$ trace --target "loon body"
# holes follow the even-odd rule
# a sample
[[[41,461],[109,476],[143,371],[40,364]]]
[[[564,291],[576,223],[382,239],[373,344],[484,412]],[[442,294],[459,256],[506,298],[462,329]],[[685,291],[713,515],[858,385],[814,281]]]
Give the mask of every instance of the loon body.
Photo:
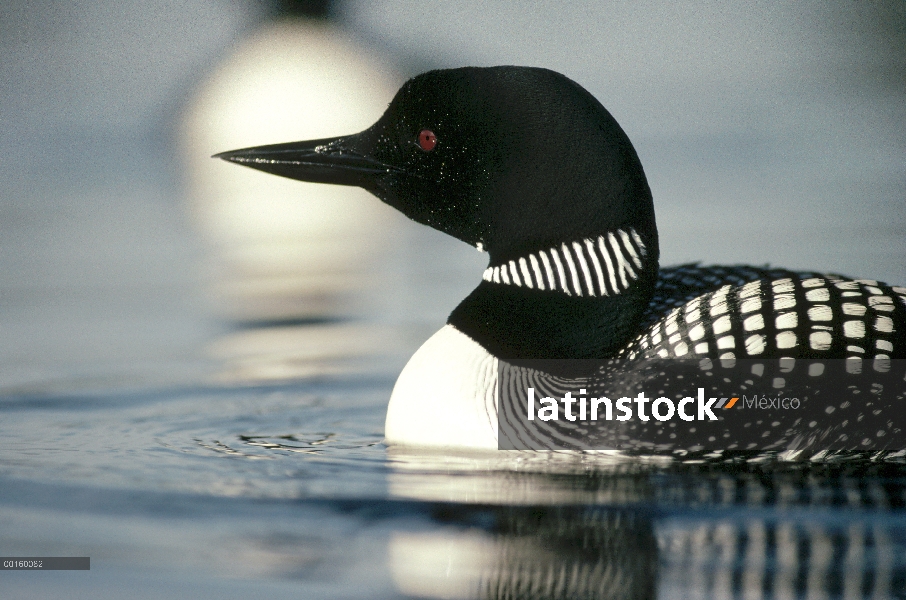
[[[548,359],[659,359],[690,358],[727,361],[770,358],[883,360],[906,358],[906,288],[832,275],[740,266],[731,267],[687,265],[659,270],[658,236],[651,192],[635,149],[616,121],[592,95],[565,76],[542,68],[494,67],[430,71],[406,82],[376,124],[361,133],[345,137],[263,146],[223,153],[220,158],[274,174],[306,181],[361,186],[414,220],[451,235],[488,253],[490,262],[478,286],[451,314],[446,325],[417,351],[399,377],[389,404],[385,433],[388,443],[483,448],[498,448],[497,383],[499,360]]]

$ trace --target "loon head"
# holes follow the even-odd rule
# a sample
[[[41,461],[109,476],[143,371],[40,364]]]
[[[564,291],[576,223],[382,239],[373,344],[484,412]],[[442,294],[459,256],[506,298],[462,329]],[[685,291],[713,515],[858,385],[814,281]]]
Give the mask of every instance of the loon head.
[[[482,284],[453,312],[449,321],[497,356],[517,358],[574,358],[606,355],[624,343],[635,330],[652,292],[657,275],[658,243],[651,192],[635,149],[617,122],[591,94],[567,77],[547,69],[508,66],[430,71],[405,82],[380,119],[364,132],[341,137],[255,147],[217,154],[219,158],[281,176],[305,181],[360,186],[411,218],[486,251],[491,259]]]

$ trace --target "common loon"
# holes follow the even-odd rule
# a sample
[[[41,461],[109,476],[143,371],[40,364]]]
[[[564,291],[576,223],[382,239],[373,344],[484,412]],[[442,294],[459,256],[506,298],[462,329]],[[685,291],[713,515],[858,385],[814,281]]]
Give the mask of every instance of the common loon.
[[[607,110],[584,88],[561,74],[542,68],[503,66],[429,71],[405,83],[380,119],[365,131],[349,136],[255,147],[217,154],[219,158],[281,176],[305,181],[360,186],[416,221],[453,236],[489,254],[489,264],[478,287],[452,311],[447,323],[416,352],[399,376],[389,404],[385,432],[388,443],[497,449],[497,368],[499,359],[682,358],[725,360],[753,358],[836,359],[906,359],[906,289],[868,280],[756,267],[686,265],[659,270],[659,247],[652,196],[641,163],[628,137]]]

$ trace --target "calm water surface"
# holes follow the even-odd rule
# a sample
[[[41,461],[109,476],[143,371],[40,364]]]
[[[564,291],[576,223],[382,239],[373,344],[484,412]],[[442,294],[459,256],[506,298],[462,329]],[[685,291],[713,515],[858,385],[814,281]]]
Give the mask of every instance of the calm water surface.
[[[128,375],[108,361],[109,379],[76,376],[51,383],[8,381],[0,402],[0,545],[7,555],[90,555],[91,572],[3,573],[4,597],[121,597],[125,589],[147,598],[266,597],[607,598],[739,597],[750,598],[891,598],[906,595],[906,466],[861,461],[813,464],[765,462],[696,464],[561,453],[462,454],[407,451],[386,447],[381,440],[386,403],[401,365],[447,309],[431,295],[458,297],[469,276],[441,283],[427,270],[401,282],[413,303],[430,307],[404,315],[387,310],[345,319],[227,324],[198,318],[202,350],[209,359],[171,376],[165,354]],[[445,254],[437,273],[471,269],[482,258],[417,228],[402,233],[419,252]],[[62,357],[45,357],[51,369],[70,364]],[[373,296],[396,298],[399,291],[390,288]]]

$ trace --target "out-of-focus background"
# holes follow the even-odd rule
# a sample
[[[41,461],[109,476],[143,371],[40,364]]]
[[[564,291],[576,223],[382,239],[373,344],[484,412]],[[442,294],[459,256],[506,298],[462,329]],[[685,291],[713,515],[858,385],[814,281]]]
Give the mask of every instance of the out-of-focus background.
[[[622,124],[642,159],[655,198],[663,265],[685,262],[768,264],[906,283],[906,8],[900,0],[852,2],[504,2],[169,0],[75,2],[8,0],[0,8],[0,413],[0,555],[93,553],[93,571],[74,588],[103,595],[140,581],[149,598],[188,589],[226,596],[254,588],[229,577],[267,578],[273,595],[307,593],[357,598],[373,584],[384,594],[436,595],[424,570],[389,576],[369,548],[384,548],[404,562],[450,542],[421,509],[390,511],[390,522],[329,515],[330,540],[344,549],[346,578],[334,588],[323,580],[324,548],[289,551],[279,535],[286,505],[269,518],[258,503],[218,508],[217,518],[186,533],[168,519],[211,500],[187,500],[186,493],[209,497],[320,499],[395,497],[384,455],[347,458],[343,448],[379,448],[383,408],[398,369],[480,279],[486,255],[405,219],[362,191],[282,180],[208,158],[216,152],[247,146],[352,133],[376,121],[403,80],[426,69],[467,65],[522,64],[559,70],[591,91]],[[12,598],[61,593],[71,581],[16,574]],[[220,529],[229,530],[249,569],[229,575],[227,551],[198,558],[198,549],[218,544]],[[288,452],[318,452],[332,444],[338,462],[316,468]],[[491,546],[473,535],[455,556],[482,556]],[[324,402],[337,412],[318,413],[317,427],[293,415]],[[394,520],[412,517],[429,537],[399,532]],[[190,556],[204,576],[176,567],[175,556]],[[294,521],[296,542],[319,526]],[[272,530],[248,547],[244,531]],[[177,495],[134,502],[154,490]],[[99,515],[107,509],[120,511],[117,521]],[[161,583],[176,577],[190,587]]]
[[[588,88],[613,113],[632,139],[642,159],[655,197],[664,264],[692,261],[765,264],[839,272],[901,284],[906,282],[906,37],[902,2],[770,3],[741,2],[535,3],[530,7],[507,2],[259,2],[235,0],[99,2],[10,1],[0,7],[0,153],[0,390],[46,388],[59,380],[64,387],[114,379],[196,377],[212,353],[202,350],[225,329],[256,322],[372,315],[385,321],[412,320],[435,326],[477,279],[483,257],[401,218],[363,192],[283,181],[209,159],[210,154],[236,147],[346,133],[363,128],[377,118],[402,80],[425,69],[463,65],[524,64],[558,69]],[[448,283],[426,303],[409,301],[427,269]],[[363,281],[393,293],[359,293]]]

